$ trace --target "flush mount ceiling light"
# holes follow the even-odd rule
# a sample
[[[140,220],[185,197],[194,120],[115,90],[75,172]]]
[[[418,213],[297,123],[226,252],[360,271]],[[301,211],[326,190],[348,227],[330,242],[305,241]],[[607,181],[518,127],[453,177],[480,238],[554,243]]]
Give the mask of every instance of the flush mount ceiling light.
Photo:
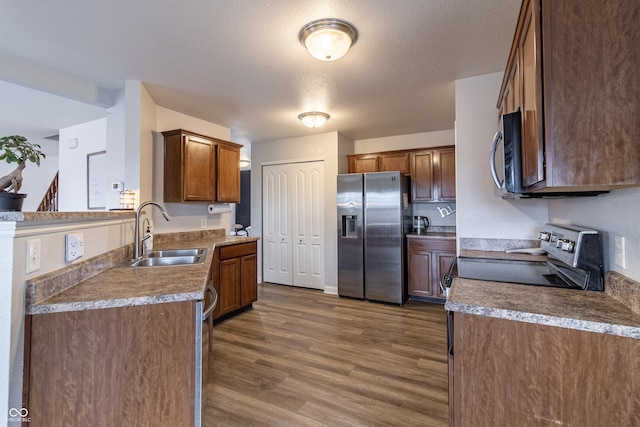
[[[299,41],[309,52],[314,57],[323,61],[334,61],[340,58],[346,54],[351,46],[356,43],[358,36],[358,31],[353,25],[346,21],[330,18],[332,19],[322,19],[310,22],[301,29],[298,36]]]
[[[325,124],[328,119],[330,118],[329,114],[322,112],[306,112],[299,115],[298,117],[302,122],[306,126],[310,128],[315,128],[320,127]]]

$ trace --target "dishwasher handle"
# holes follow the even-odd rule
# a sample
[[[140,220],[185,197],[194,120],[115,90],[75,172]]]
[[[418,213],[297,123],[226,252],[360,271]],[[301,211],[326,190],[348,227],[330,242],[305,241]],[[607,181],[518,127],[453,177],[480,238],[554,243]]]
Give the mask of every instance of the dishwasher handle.
[[[203,310],[202,317],[202,321],[206,321],[216,307],[218,300],[218,295],[214,288],[213,288],[212,284],[210,284],[206,287],[205,291],[205,295],[207,293],[211,294],[212,298],[212,301],[209,307],[205,307]],[[206,302],[206,297],[205,300]]]

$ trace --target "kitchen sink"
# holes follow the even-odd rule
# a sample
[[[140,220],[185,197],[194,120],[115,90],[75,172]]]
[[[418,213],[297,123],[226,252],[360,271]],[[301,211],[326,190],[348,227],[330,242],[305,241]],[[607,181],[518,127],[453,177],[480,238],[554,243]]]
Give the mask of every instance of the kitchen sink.
[[[196,248],[192,249],[176,249],[156,250],[144,255],[145,257],[152,258],[175,257],[194,256],[196,257],[202,255],[204,252],[206,256],[206,249],[202,248]]]
[[[207,255],[208,250],[203,248],[195,248],[191,249],[175,249],[159,250],[153,251],[135,260],[131,263],[131,267],[147,267],[170,266],[196,264],[204,262]]]

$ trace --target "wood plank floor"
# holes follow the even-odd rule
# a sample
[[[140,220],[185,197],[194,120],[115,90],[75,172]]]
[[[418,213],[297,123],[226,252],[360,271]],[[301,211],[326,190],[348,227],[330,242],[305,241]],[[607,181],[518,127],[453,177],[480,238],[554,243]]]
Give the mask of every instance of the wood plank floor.
[[[446,320],[443,305],[409,301],[402,307],[337,297],[318,291],[271,284],[260,284],[258,300],[250,310],[216,325],[213,331],[214,350],[210,357],[203,426],[448,426],[448,384],[446,350]]]

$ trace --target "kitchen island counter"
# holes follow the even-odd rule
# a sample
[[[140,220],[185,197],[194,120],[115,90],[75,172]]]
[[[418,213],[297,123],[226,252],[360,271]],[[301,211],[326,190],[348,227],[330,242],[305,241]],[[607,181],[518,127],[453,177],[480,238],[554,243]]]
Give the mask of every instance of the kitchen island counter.
[[[455,278],[445,308],[450,311],[559,327],[640,339],[640,314],[630,302],[637,300],[637,295],[626,291],[626,289],[638,289],[638,284],[614,272],[608,272],[606,278],[605,292],[582,291],[548,287]]]
[[[211,232],[196,232],[161,234],[154,236],[154,249],[208,248],[207,256],[203,263],[186,265],[147,267],[131,267],[129,263],[132,257],[132,249],[130,245],[27,281],[26,300],[26,315],[72,311],[196,300],[202,300],[207,285],[215,248],[222,246],[258,241],[258,237],[236,236],[225,236],[223,230],[211,230]]]

